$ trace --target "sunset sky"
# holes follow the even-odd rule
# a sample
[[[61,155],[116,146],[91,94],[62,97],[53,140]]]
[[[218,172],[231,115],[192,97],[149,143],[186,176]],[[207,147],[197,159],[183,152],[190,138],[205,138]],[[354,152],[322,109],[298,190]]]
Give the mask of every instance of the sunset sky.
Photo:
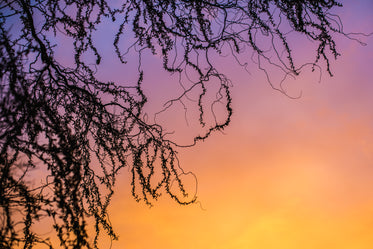
[[[368,45],[364,46],[347,39],[339,39],[338,47],[343,56],[332,63],[333,77],[323,74],[321,83],[318,83],[318,74],[306,71],[295,81],[290,81],[286,84],[288,91],[296,95],[301,91],[303,96],[298,99],[291,99],[270,88],[263,74],[254,67],[249,68],[251,76],[235,65],[229,64],[233,83],[233,106],[235,110],[231,125],[222,134],[218,133],[192,148],[178,150],[183,170],[193,172],[198,178],[198,204],[187,206],[179,206],[164,195],[151,209],[143,203],[136,203],[130,195],[129,174],[123,170],[110,210],[112,223],[120,237],[112,245],[113,249],[125,248],[134,249],[152,248],[203,249],[207,248],[222,249],[300,249],[328,248],[333,249],[369,249],[373,244],[373,72],[373,38],[361,37]],[[347,32],[360,31],[368,33],[373,30],[372,1],[345,1],[345,7],[339,12]],[[155,70],[146,72],[144,85],[148,84],[148,94],[153,94],[154,98],[163,94],[162,81],[168,81],[167,76]],[[192,177],[184,179],[193,193],[195,184]],[[170,127],[181,120],[171,118],[168,123]],[[102,240],[102,248],[108,248],[110,241]],[[154,74],[160,82],[154,84]],[[124,77],[118,73],[118,78]]]
[[[298,99],[291,99],[271,89],[262,73],[254,67],[249,68],[251,76],[235,65],[227,64],[231,71],[230,77],[233,83],[233,106],[235,110],[231,124],[222,134],[218,133],[192,148],[179,149],[179,159],[184,170],[193,172],[198,177],[198,204],[181,207],[164,195],[151,209],[143,203],[136,203],[130,195],[129,172],[123,171],[110,209],[112,224],[120,236],[118,241],[113,242],[112,249],[126,248],[133,249],[153,248],[202,249],[211,248],[220,249],[313,249],[318,248],[341,249],[370,249],[373,244],[373,42],[373,36],[367,38],[363,36],[362,40],[368,43],[366,47],[347,39],[338,39],[339,52],[343,55],[331,63],[334,77],[330,77],[324,72],[322,79],[318,84],[318,74],[306,69],[297,80],[286,83],[288,91],[296,95],[301,91],[303,96]],[[360,1],[345,1],[345,7],[339,11],[346,32],[373,32],[372,0]],[[156,97],[162,95],[162,81],[168,81],[167,76],[155,70],[154,72],[146,72],[144,84],[149,87],[146,91]],[[184,179],[193,193],[195,184],[192,177]],[[172,118],[168,121],[170,127],[181,120]],[[104,239],[102,248],[108,248],[110,242]],[[154,84],[154,74],[159,81]],[[306,46],[303,53],[308,53]],[[152,78],[152,83],[147,83]]]
[[[323,249],[371,249],[373,243],[373,36],[366,37],[361,34],[360,39],[369,45],[363,46],[355,41],[338,36],[337,45],[342,56],[331,63],[333,78],[324,71],[320,83],[318,72],[312,73],[309,67],[295,80],[289,79],[284,86],[291,96],[303,95],[297,99],[292,99],[271,88],[262,72],[253,65],[248,67],[249,73],[226,58],[220,58],[219,62],[226,70],[234,86],[232,90],[234,112],[230,126],[221,133],[217,132],[204,142],[190,148],[179,149],[179,158],[183,169],[194,173],[198,180],[197,194],[199,203],[187,206],[180,206],[165,195],[150,208],[143,203],[138,203],[132,198],[130,190],[130,175],[125,168],[120,175],[115,195],[110,208],[111,222],[120,239],[113,242],[112,249],[165,249]],[[158,60],[146,57],[144,86],[149,98],[148,112],[156,112],[168,97],[175,97],[174,79],[162,71]],[[369,33],[373,31],[373,2],[369,0],[343,1],[345,6],[337,11],[343,21],[345,33],[360,32]],[[192,129],[186,124],[182,107],[175,106],[166,117],[159,119],[184,142],[192,138],[185,135]],[[136,66],[104,61],[108,70],[99,73],[104,77],[112,76],[116,81],[130,81]],[[196,184],[193,176],[184,176],[185,184],[193,195]],[[314,51],[300,43],[297,48],[305,58]],[[100,242],[103,248],[109,248],[111,241],[104,239]]]

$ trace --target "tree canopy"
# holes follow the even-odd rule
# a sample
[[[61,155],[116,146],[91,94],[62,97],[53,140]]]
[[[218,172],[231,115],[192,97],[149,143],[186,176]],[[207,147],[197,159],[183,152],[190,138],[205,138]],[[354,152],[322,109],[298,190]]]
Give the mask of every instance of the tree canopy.
[[[180,204],[190,204],[198,200],[196,196],[188,196],[180,177],[183,171],[179,166],[176,149],[181,145],[168,139],[162,126],[144,118],[144,106],[148,102],[142,85],[144,73],[141,63],[141,54],[148,49],[159,58],[165,71],[188,78],[188,72],[194,74],[179,95],[165,103],[165,110],[177,102],[188,101],[188,94],[197,92],[198,121],[202,132],[193,139],[192,147],[198,141],[206,139],[215,131],[222,130],[229,125],[233,111],[229,75],[220,72],[212,57],[228,49],[239,65],[244,66],[236,56],[243,54],[255,62],[260,69],[268,73],[264,64],[268,64],[281,70],[285,77],[298,75],[306,64],[297,62],[292,51],[298,41],[290,36],[295,33],[312,41],[315,46],[314,55],[307,64],[314,68],[323,68],[332,76],[330,62],[339,55],[335,40],[337,34],[350,38],[343,30],[340,18],[332,12],[333,8],[343,6],[335,0],[249,0],[239,1],[195,0],[162,1],[134,0],[112,1],[99,0],[81,1],[59,0],[3,0],[0,5],[0,248],[11,248],[21,246],[31,248],[40,243],[54,248],[51,240],[33,230],[33,224],[48,218],[52,224],[61,246],[65,248],[97,248],[100,232],[104,230],[113,240],[117,237],[111,225],[107,211],[118,173],[123,168],[129,168],[132,176],[131,182],[133,198],[150,204],[164,192]],[[129,86],[114,82],[104,82],[97,77],[96,68],[106,56],[96,47],[97,32],[109,22],[116,27],[116,35],[107,38],[107,44],[111,44],[117,60],[127,64],[129,50],[138,54],[138,73],[136,82]],[[59,45],[54,38],[62,34],[73,47],[73,64],[67,65],[54,53]],[[223,118],[210,120],[205,115],[217,102],[224,106]],[[213,81],[218,86],[214,99],[207,101],[210,89],[208,83]],[[34,169],[46,173],[39,183],[32,182]],[[94,239],[89,238],[88,226],[94,227]]]

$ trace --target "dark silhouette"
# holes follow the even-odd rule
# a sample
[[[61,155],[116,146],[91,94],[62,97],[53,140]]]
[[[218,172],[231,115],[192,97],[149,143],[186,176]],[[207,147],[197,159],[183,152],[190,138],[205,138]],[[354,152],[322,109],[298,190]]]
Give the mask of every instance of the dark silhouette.
[[[320,68],[319,63],[331,74],[330,59],[338,56],[333,34],[337,33],[349,37],[343,32],[341,22],[338,17],[330,13],[331,8],[342,5],[332,0],[301,0],[223,1],[209,0],[147,1],[123,0],[120,6],[112,7],[109,1],[98,0],[84,1],[2,0],[0,6],[0,248],[13,248],[18,245],[28,249],[42,243],[52,248],[51,240],[33,230],[33,223],[45,219],[49,219],[63,248],[97,248],[99,235],[103,231],[113,239],[117,237],[109,221],[107,211],[118,172],[128,166],[132,175],[132,194],[137,201],[142,200],[149,204],[163,192],[182,205],[196,202],[196,196],[188,197],[180,178],[183,170],[179,167],[175,149],[180,145],[167,139],[161,126],[147,121],[143,116],[143,107],[147,100],[142,88],[143,74],[141,67],[141,52],[147,49],[163,58],[163,69],[173,74],[185,75],[188,70],[198,76],[197,80],[184,89],[182,94],[166,103],[165,110],[177,102],[186,101],[190,92],[198,93],[197,104],[202,133],[194,138],[194,144],[229,125],[232,114],[229,78],[218,70],[211,59],[211,53],[219,54],[225,49],[229,49],[233,57],[250,49],[260,69],[265,70],[264,62],[282,70],[285,75],[297,75],[305,64],[297,66],[292,53],[292,47],[296,42],[289,38],[290,31],[312,40],[315,45],[315,56],[309,66]],[[130,50],[139,53],[139,70],[137,83],[132,86],[124,86],[111,82],[102,82],[96,76],[95,66],[87,62],[85,55],[89,53],[95,56],[96,65],[100,64],[103,55],[95,45],[94,35],[104,20],[117,26],[117,34],[109,40],[120,62],[127,63],[126,53]],[[66,67],[55,54],[54,35],[63,33],[73,45],[74,64]],[[205,114],[217,102],[225,107],[224,118],[207,121]],[[217,81],[219,85],[215,100],[206,101],[209,90],[207,82]],[[31,182],[33,170],[38,170],[46,175],[41,182]],[[90,238],[87,229],[91,224],[95,230],[94,239]],[[131,39],[134,43],[125,47],[120,43]],[[270,47],[261,46],[263,41],[269,41]]]

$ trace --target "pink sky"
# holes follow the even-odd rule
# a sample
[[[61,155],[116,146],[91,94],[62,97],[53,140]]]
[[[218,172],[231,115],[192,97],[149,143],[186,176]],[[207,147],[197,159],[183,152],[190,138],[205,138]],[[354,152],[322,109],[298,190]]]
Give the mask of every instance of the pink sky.
[[[266,82],[263,74],[254,68],[250,68],[251,75],[245,74],[241,69],[232,66],[233,93],[235,110],[232,123],[225,131],[225,135],[218,133],[193,148],[180,150],[179,156],[184,169],[193,171],[198,176],[198,196],[203,209],[198,204],[185,207],[179,206],[164,196],[153,208],[135,202],[130,196],[128,175],[124,169],[111,209],[111,220],[121,239],[113,243],[112,249],[127,248],[135,249],[150,248],[188,248],[241,249],[245,248],[268,249],[330,248],[335,249],[369,249],[373,243],[373,80],[372,62],[373,56],[373,38],[362,38],[369,44],[365,47],[349,40],[340,40],[339,46],[342,56],[331,65],[335,76],[331,78],[324,73],[320,85],[317,76],[306,71],[295,81],[287,82],[288,91],[295,94],[302,90],[302,98],[294,100],[272,90]],[[371,31],[373,22],[371,13],[372,3],[368,1],[346,2],[340,14],[345,22],[345,31]],[[155,88],[149,83],[149,94],[162,94],[162,86],[153,82]],[[144,80],[158,78],[162,83],[162,73],[156,72]],[[189,186],[193,186],[193,179],[186,179]],[[171,120],[170,127],[179,123]],[[103,241],[103,245],[108,245],[108,241]]]
[[[302,92],[302,98],[291,99],[272,89],[266,81],[264,74],[254,67],[249,68],[251,75],[229,61],[221,60],[233,83],[233,103],[234,113],[231,124],[222,134],[218,133],[192,148],[179,150],[179,159],[184,170],[194,172],[198,179],[198,196],[200,203],[188,206],[179,206],[164,195],[151,209],[143,203],[136,203],[130,193],[130,175],[125,168],[120,177],[115,195],[110,208],[112,225],[119,235],[119,241],[113,241],[112,249],[162,249],[249,249],[316,249],[320,248],[339,249],[371,249],[373,241],[373,37],[360,37],[369,45],[363,46],[351,40],[339,38],[337,44],[342,55],[338,60],[332,62],[333,77],[329,77],[325,71],[320,84],[318,74],[306,69],[297,80],[290,80],[284,85],[290,95],[295,96]],[[158,110],[167,98],[175,96],[174,79],[159,70],[161,66],[147,56],[144,88],[150,99],[149,111]],[[373,2],[369,0],[355,1],[343,1],[345,6],[340,12],[346,32],[373,32]],[[169,131],[176,130],[175,136],[183,142],[190,142],[191,137],[186,135],[193,131],[194,124],[186,125],[182,107],[177,105],[165,116],[160,116],[158,121],[164,123]],[[103,60],[103,67],[107,69],[102,73],[102,77],[114,77],[117,82],[126,83],[136,79],[136,65],[128,65]],[[193,178],[185,178],[186,184],[193,193],[195,185]],[[102,248],[109,248],[110,242],[103,237]],[[301,56],[306,55],[308,50],[300,44]],[[67,64],[72,58],[66,58]]]

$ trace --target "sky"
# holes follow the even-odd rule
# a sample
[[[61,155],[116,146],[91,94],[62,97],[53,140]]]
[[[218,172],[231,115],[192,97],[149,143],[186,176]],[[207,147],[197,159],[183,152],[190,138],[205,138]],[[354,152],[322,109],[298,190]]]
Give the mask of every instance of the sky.
[[[187,206],[180,206],[164,194],[151,208],[143,203],[137,203],[131,196],[129,172],[124,169],[118,179],[116,191],[109,209],[112,224],[120,240],[111,242],[105,237],[100,241],[102,248],[123,249],[175,249],[314,249],[318,248],[341,249],[370,249],[373,244],[373,73],[373,37],[360,36],[368,44],[364,46],[354,41],[339,36],[337,45],[342,56],[332,63],[333,78],[324,72],[320,82],[318,72],[311,73],[309,67],[295,80],[289,79],[283,86],[292,97],[302,93],[300,98],[293,99],[271,88],[262,72],[253,65],[249,68],[249,73],[225,58],[217,58],[233,83],[232,93],[234,114],[230,126],[191,148],[179,149],[178,155],[183,169],[196,175],[198,182],[189,175],[182,178],[192,194],[197,184],[198,203]],[[144,91],[149,97],[148,112],[155,112],[160,109],[164,101],[175,94],[175,79],[162,72],[160,63],[147,56],[143,62],[146,69],[144,77]],[[372,0],[354,1],[343,1],[345,6],[339,12],[346,32],[373,32]],[[116,82],[129,82],[136,79],[136,65],[127,64],[125,68],[119,63],[104,60],[100,77],[113,77]],[[180,106],[176,106],[168,115],[159,119],[170,131],[177,130],[176,136],[184,142],[192,137],[184,136],[191,132]],[[70,61],[67,46],[61,51],[55,51],[62,60]],[[298,44],[299,55],[307,57],[310,48]],[[103,32],[99,38],[104,43],[106,36]]]
[[[228,63],[233,84],[233,107],[235,111],[230,125],[223,133],[218,133],[194,147],[179,150],[179,158],[184,170],[193,172],[198,178],[198,203],[190,206],[180,206],[164,195],[151,209],[143,203],[137,203],[131,197],[129,185],[129,175],[125,170],[120,177],[116,192],[110,208],[112,224],[119,235],[119,240],[113,242],[112,249],[172,248],[185,249],[214,248],[247,249],[306,249],[310,248],[351,249],[369,249],[373,243],[373,153],[373,72],[371,68],[373,61],[373,38],[362,37],[369,45],[363,46],[356,42],[340,38],[337,45],[343,56],[332,62],[333,77],[323,74],[320,83],[317,73],[311,73],[307,69],[297,80],[287,82],[286,87],[290,93],[303,93],[300,99],[291,99],[269,87],[263,74],[254,68],[249,68],[250,75],[238,67]],[[345,1],[345,7],[340,12],[346,32],[362,31],[367,32],[372,31],[373,19],[369,11],[373,7],[371,1]],[[162,86],[153,82],[148,91],[156,98],[166,91]],[[148,79],[154,81],[154,73],[161,81],[167,81],[161,73],[154,71],[145,76],[145,86]],[[193,177],[184,178],[193,193],[195,184]],[[171,127],[181,120],[170,118],[168,122]],[[111,243],[104,239],[102,244],[106,249]]]

